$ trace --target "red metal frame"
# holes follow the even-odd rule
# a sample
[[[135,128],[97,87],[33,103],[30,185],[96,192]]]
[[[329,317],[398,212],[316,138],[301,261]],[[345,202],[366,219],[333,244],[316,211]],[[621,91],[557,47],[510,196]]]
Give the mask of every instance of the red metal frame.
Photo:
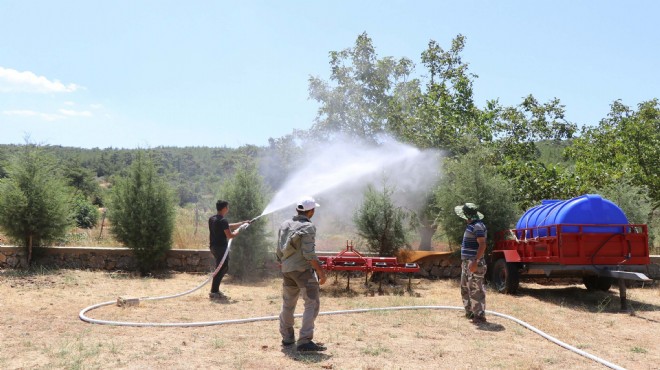
[[[420,268],[418,264],[414,263],[398,263],[397,257],[366,257],[354,249],[353,245],[347,242],[346,249],[340,252],[335,256],[319,256],[323,269],[330,271],[353,271],[376,272],[399,273],[414,272],[418,272]]]
[[[494,254],[502,253],[507,262],[535,263],[569,265],[650,265],[647,225],[638,224],[616,225],[556,224],[545,226],[511,230],[513,236],[518,238],[512,239],[500,238],[493,251]]]

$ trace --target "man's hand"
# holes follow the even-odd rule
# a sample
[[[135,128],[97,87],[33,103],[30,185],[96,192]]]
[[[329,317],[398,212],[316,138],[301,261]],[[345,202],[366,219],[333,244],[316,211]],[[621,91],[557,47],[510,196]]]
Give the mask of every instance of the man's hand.
[[[319,280],[319,284],[322,285],[326,282],[326,275],[324,270],[322,269],[318,269],[317,271],[316,269],[317,276]]]
[[[469,272],[473,273],[476,272],[478,264],[477,260],[470,260],[469,265],[468,263],[468,268]]]

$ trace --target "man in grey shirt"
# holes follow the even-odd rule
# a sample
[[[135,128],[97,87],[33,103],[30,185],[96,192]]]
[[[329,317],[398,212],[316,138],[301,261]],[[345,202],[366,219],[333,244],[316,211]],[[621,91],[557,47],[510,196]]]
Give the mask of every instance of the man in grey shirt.
[[[305,197],[299,201],[296,208],[298,214],[282,224],[278,234],[278,248],[276,253],[278,261],[280,262],[283,279],[282,291],[283,301],[282,311],[279,317],[280,331],[282,338],[282,344],[286,346],[296,343],[298,351],[325,351],[326,347],[313,342],[314,323],[320,309],[319,285],[325,284],[326,276],[315,253],[315,241],[316,227],[310,221],[318,205],[312,197]],[[304,302],[304,310],[298,339],[296,342],[294,331],[294,311],[301,292]]]

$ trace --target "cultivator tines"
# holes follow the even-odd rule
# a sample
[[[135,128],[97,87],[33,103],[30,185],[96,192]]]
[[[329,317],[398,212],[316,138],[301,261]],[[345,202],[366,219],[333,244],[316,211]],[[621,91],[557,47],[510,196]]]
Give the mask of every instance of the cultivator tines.
[[[352,242],[347,242],[346,249],[333,256],[321,256],[319,259],[323,268],[328,271],[361,271],[365,272],[365,284],[367,284],[369,273],[379,272],[386,273],[409,273],[409,280],[408,289],[410,289],[411,279],[411,274],[419,271],[419,265],[415,263],[398,263],[397,257],[366,257],[354,249]],[[350,273],[348,276],[347,290],[350,288]]]

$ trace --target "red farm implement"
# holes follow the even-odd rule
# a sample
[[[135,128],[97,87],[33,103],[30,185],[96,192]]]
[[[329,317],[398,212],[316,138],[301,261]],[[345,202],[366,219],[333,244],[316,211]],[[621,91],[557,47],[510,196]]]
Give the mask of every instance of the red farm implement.
[[[409,273],[408,290],[411,286],[411,281],[412,273],[419,272],[419,265],[416,263],[399,263],[396,257],[377,257],[365,256],[355,250],[352,244],[347,242],[346,249],[333,256],[318,256],[322,266],[326,271],[341,271],[354,272],[356,271],[365,273],[365,284],[368,284],[369,273],[373,273],[377,272],[382,273]],[[350,289],[350,281],[351,273],[347,274],[348,280],[346,289]]]

